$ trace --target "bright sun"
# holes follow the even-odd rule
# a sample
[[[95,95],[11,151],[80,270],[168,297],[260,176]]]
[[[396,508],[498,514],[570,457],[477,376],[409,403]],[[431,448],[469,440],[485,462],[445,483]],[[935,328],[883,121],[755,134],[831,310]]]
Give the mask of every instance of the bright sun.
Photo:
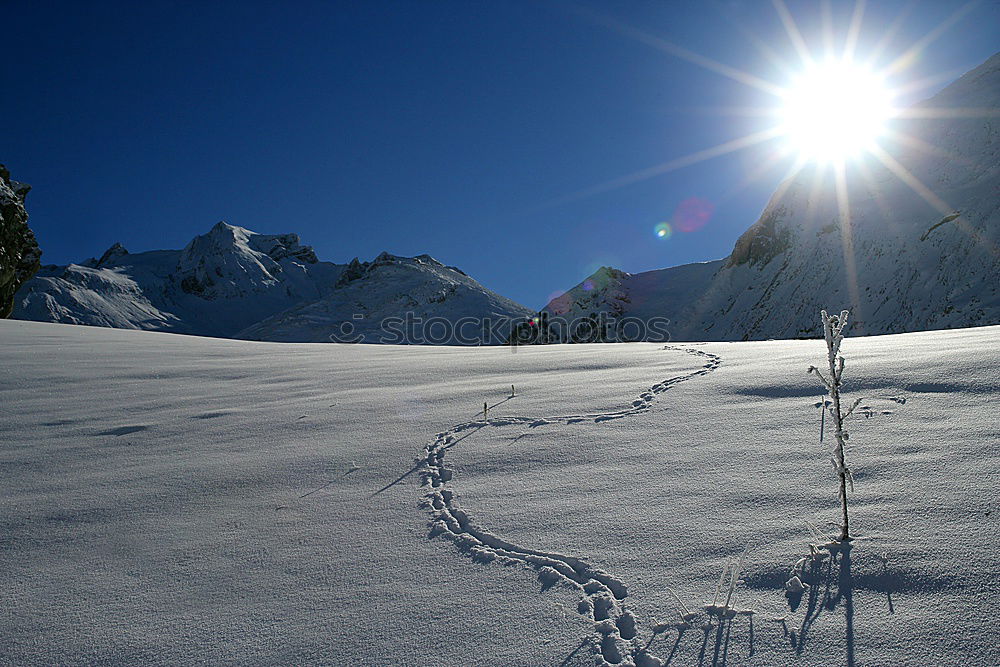
[[[868,179],[875,174],[867,168],[886,169],[946,217],[955,211],[893,156],[893,151],[916,151],[940,156],[943,150],[908,134],[908,123],[894,122],[901,119],[981,118],[996,117],[998,109],[991,107],[958,109],[906,106],[909,98],[953,76],[949,73],[917,79],[906,73],[917,63],[930,63],[925,57],[931,44],[976,5],[968,1],[912,44],[895,52],[894,29],[884,32],[879,23],[872,29],[863,29],[866,0],[838,3],[822,2],[819,31],[804,35],[784,0],[771,1],[789,40],[792,50],[773,49],[768,40],[751,34],[763,59],[773,64],[772,73],[787,73],[783,83],[720,62],[632,25],[589,11],[584,13],[596,23],[690,63],[754,89],[753,99],[762,101],[761,105],[709,108],[711,112],[759,118],[755,131],[606,181],[545,203],[544,207],[572,201],[620,188],[707,160],[753,148],[757,151],[742,187],[763,176],[772,174],[774,166],[788,162],[775,200],[807,166],[813,172],[815,188],[832,179],[842,217],[850,218],[848,177]],[[664,240],[684,228],[673,220],[655,226],[654,235]],[[890,25],[896,26],[906,11]],[[842,35],[836,26],[847,26]]]
[[[801,158],[816,162],[836,162],[859,155],[876,144],[877,139],[885,132],[886,121],[892,116],[891,95],[881,78],[871,71],[850,63],[832,61],[811,66],[782,92],[781,123],[780,129],[791,150],[799,153]]]

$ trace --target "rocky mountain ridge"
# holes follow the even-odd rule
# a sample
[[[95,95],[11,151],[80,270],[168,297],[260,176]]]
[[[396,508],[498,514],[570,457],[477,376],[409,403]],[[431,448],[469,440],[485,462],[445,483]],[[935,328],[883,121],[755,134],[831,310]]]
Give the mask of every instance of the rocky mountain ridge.
[[[205,234],[197,236],[182,249],[131,253],[118,242],[99,257],[64,266],[47,265],[15,294],[14,316],[21,319],[261,340],[331,341],[331,335],[368,313],[369,325],[360,342],[379,342],[372,313],[381,319],[402,316],[416,307],[423,317],[522,317],[528,310],[488,290],[456,268],[446,266],[427,255],[407,259],[383,252],[371,262],[361,262],[356,258],[346,265],[320,261],[311,247],[302,244],[297,234],[263,235],[221,221]],[[385,280],[387,270],[393,278]]]

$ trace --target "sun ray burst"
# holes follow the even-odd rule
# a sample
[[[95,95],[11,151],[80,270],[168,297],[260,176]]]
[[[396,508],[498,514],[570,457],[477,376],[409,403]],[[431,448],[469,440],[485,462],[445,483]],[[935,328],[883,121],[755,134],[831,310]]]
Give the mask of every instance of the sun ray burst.
[[[917,58],[928,46],[939,38],[950,28],[969,13],[975,6],[979,4],[978,0],[970,0],[930,31],[920,38],[910,47],[883,69],[883,76],[890,76],[910,67]]]
[[[836,196],[837,201],[843,258],[843,263],[855,324],[863,326],[864,316],[862,308],[853,239],[852,218],[846,175],[845,165],[842,161],[833,164]]]
[[[824,47],[824,57],[827,59],[833,58],[836,50],[835,41],[832,8],[830,0],[821,0],[820,5],[821,9],[820,13],[821,19],[821,31]]]
[[[782,0],[772,0],[772,3],[782,23],[787,34],[800,58],[803,65],[810,65],[813,61],[813,59],[799,29],[787,7]]]
[[[876,147],[872,152],[886,167],[938,212],[944,216],[960,213],[932,191],[907,169],[887,152],[880,147]],[[1000,257],[1000,246],[986,239],[974,229],[962,215],[958,215],[954,220],[955,227],[964,233],[996,257]]]
[[[893,129],[887,134],[891,139],[906,146],[913,148],[929,156],[945,158],[972,167],[980,166],[974,160],[934,145],[928,142],[908,134],[898,129]]]
[[[844,58],[849,61],[854,59],[855,52],[859,41],[863,18],[866,7],[865,0],[857,0],[852,15],[849,25],[845,41],[844,52]]]
[[[636,27],[590,9],[574,5],[571,10],[578,15],[594,23],[606,27],[646,45],[677,57],[748,86],[755,88],[779,97],[782,91],[779,86],[741,70],[724,64],[657,36],[648,33]]]
[[[881,59],[883,53],[897,36],[905,21],[909,16],[915,7],[915,1],[911,0],[909,4],[902,9],[884,31],[879,39],[869,52],[866,62],[870,66],[872,66]]]
[[[728,19],[787,82],[778,84],[718,61],[592,9],[576,5],[569,8],[577,16],[674,57],[778,98],[774,106],[723,106],[673,107],[669,111],[733,117],[773,119],[773,126],[545,201],[528,211],[535,212],[626,187],[701,162],[778,139],[786,143],[757,160],[738,183],[721,195],[720,202],[731,198],[791,155],[791,164],[770,201],[780,201],[794,182],[806,183],[800,176],[808,165],[814,168],[806,199],[805,224],[810,224],[819,212],[820,191],[831,185],[835,195],[850,297],[855,309],[861,305],[856,268],[848,161],[859,170],[859,176],[876,201],[885,224],[896,227],[892,213],[864,160],[869,155],[943,215],[950,215],[953,209],[886,150],[904,148],[969,165],[973,162],[891,125],[905,119],[1000,118],[999,108],[898,107],[895,100],[937,85],[957,75],[952,71],[888,86],[888,79],[912,67],[922,53],[973,10],[979,0],[969,1],[910,44],[902,46],[888,64],[877,65],[898,36],[907,17],[912,15],[913,3],[898,12],[871,50],[858,54],[868,1],[854,0],[839,54],[834,9],[831,0],[821,0],[820,43],[826,58],[817,61],[785,0],[771,0],[775,11],[802,68],[797,70],[768,43],[734,19]],[[971,234],[968,224],[959,217],[956,226]]]
[[[531,210],[542,210],[624,187],[671,171],[753,146],[774,138],[780,134],[780,128],[773,127],[768,129],[748,135],[650,167],[627,174],[573,193],[544,202]]]

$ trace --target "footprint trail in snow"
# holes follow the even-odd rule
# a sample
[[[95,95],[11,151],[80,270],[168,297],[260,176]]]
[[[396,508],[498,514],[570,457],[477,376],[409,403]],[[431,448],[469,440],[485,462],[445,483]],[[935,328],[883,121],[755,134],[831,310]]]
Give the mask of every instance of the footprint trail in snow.
[[[579,557],[534,549],[512,543],[477,525],[467,513],[457,506],[453,492],[448,487],[454,472],[444,463],[447,452],[464,438],[485,427],[499,427],[520,424],[531,427],[546,424],[570,425],[585,422],[599,423],[640,414],[648,410],[656,396],[678,384],[712,372],[721,364],[721,357],[692,348],[665,346],[665,350],[682,351],[701,358],[705,362],[698,370],[668,379],[653,386],[623,409],[611,412],[538,418],[519,416],[507,416],[469,421],[438,434],[425,448],[420,471],[423,484],[430,487],[421,505],[431,512],[430,536],[450,539],[460,551],[480,563],[522,564],[535,570],[544,586],[562,583],[578,590],[582,594],[576,610],[594,621],[601,654],[606,663],[619,664],[631,658],[638,665],[646,658],[647,664],[660,664],[641,649],[628,650],[624,642],[637,637],[636,618],[622,605],[628,594],[625,583]]]

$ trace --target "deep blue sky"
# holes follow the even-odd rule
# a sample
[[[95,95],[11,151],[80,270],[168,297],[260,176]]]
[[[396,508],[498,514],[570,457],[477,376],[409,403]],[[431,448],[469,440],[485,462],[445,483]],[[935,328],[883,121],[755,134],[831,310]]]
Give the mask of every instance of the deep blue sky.
[[[773,105],[774,98],[608,27],[616,21],[778,84],[785,79],[753,42],[758,39],[793,65],[798,59],[771,2],[619,2],[576,4],[526,1],[286,2],[33,2],[9,7],[0,70],[0,158],[16,178],[34,185],[27,204],[47,264],[80,261],[121,240],[131,251],[181,247],[220,219],[264,233],[296,232],[326,260],[370,259],[383,250],[404,255],[426,253],[460,267],[492,289],[534,308],[605,263],[633,272],[722,257],[757,216],[789,164],[781,162],[747,185],[745,181],[775,145],[719,157],[616,189],[560,203],[569,194],[764,129],[768,119],[723,113],[722,108]],[[953,78],[999,50],[1000,4],[982,1],[923,51],[899,82],[945,74]],[[902,16],[886,54],[896,56],[966,3],[941,0],[868,3],[859,49],[862,56]],[[692,197],[711,203],[715,210],[701,229],[658,239],[653,229]],[[822,52],[820,1],[788,3],[811,49]],[[854,3],[831,3],[836,32],[842,38]],[[925,98],[947,83],[939,81],[907,99]],[[580,6],[609,20],[596,20]]]

